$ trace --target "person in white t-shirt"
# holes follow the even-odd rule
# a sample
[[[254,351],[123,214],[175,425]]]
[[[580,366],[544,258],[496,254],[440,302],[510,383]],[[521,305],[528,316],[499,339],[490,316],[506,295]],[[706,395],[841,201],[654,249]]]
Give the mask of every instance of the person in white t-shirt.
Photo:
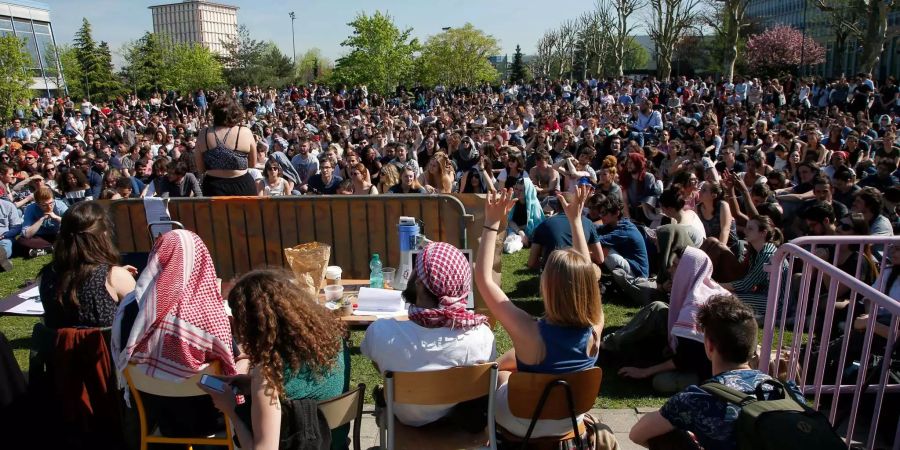
[[[435,242],[426,246],[417,259],[415,268],[403,293],[404,298],[410,303],[408,321],[391,318],[379,319],[370,325],[360,346],[361,353],[371,359],[379,371],[430,371],[494,361],[496,354],[494,337],[485,317],[465,309],[472,282],[471,267],[468,260],[458,249],[447,243]],[[396,418],[407,426],[422,426],[446,416],[454,405],[412,405],[397,403],[394,409]]]

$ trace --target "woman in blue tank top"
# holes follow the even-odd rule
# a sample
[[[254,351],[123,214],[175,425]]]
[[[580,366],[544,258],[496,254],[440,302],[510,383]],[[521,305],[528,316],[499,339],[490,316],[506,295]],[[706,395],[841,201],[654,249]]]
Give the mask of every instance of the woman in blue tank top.
[[[590,259],[582,222],[580,218],[585,202],[591,194],[591,187],[579,186],[570,204],[561,194],[557,194],[571,225],[573,248],[554,251],[549,257],[543,271],[540,284],[545,310],[545,316],[536,320],[528,313],[515,306],[491,277],[495,246],[487,244],[480,247],[474,271],[476,284],[490,311],[508,332],[513,342],[513,348],[499,359],[500,371],[495,412],[497,423],[511,433],[524,437],[530,420],[515,417],[510,413],[507,400],[507,382],[511,373],[515,371],[555,374],[569,373],[589,369],[595,365],[603,323],[603,314],[596,268]],[[501,222],[515,203],[511,190],[507,189],[489,196],[485,209],[485,221],[481,243],[496,242],[496,233]],[[540,420],[533,433],[534,437],[563,435],[571,430],[571,420]]]

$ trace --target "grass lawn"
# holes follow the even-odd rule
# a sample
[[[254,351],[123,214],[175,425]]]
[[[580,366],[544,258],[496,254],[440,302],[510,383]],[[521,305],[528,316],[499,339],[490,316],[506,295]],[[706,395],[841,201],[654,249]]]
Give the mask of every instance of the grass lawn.
[[[602,366],[604,370],[601,394],[595,403],[595,407],[606,408],[652,407],[661,406],[665,398],[654,395],[649,382],[626,380],[619,378],[612,367]],[[539,294],[538,275],[526,269],[527,251],[522,251],[516,254],[503,256],[503,289],[509,297],[514,299],[517,305],[535,315],[543,314],[543,306]],[[23,370],[28,370],[28,353],[31,330],[38,319],[21,317],[0,317],[0,332],[5,334],[13,346],[16,358]],[[14,271],[0,274],[0,298],[6,297],[18,289],[24,282],[34,279],[41,267],[50,261],[50,255],[29,260],[13,259]],[[352,363],[351,386],[361,382],[366,384],[369,394],[373,386],[381,382],[381,378],[369,361],[359,353],[358,346],[364,335],[362,331],[351,332],[352,347],[351,352]],[[623,326],[639,308],[618,302],[613,298],[604,298],[604,308],[607,328]],[[498,323],[495,332],[498,355],[512,348],[509,336]],[[367,403],[373,402],[369,396]]]

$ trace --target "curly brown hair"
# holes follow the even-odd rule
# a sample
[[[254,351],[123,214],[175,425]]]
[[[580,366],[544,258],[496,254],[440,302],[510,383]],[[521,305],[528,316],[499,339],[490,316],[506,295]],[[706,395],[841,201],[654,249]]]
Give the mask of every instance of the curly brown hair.
[[[320,376],[333,366],[342,348],[343,324],[329,311],[318,304],[316,300],[295,284],[291,274],[283,270],[266,269],[252,271],[241,277],[229,293],[228,300],[234,319],[233,331],[237,340],[248,354],[251,365],[259,368],[265,380],[278,396],[284,393],[284,374],[286,366],[292,371],[297,371],[304,367],[315,375]]]

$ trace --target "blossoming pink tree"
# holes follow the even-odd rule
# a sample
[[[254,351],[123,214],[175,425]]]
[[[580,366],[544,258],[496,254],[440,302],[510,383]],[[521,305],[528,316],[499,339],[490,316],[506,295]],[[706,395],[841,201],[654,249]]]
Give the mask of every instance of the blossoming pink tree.
[[[809,36],[804,36],[800,31],[789,26],[779,25],[768,29],[761,33],[750,36],[747,43],[745,55],[749,67],[756,71],[774,75],[780,75],[786,73],[791,73],[801,66],[816,65],[825,62],[825,48]]]

